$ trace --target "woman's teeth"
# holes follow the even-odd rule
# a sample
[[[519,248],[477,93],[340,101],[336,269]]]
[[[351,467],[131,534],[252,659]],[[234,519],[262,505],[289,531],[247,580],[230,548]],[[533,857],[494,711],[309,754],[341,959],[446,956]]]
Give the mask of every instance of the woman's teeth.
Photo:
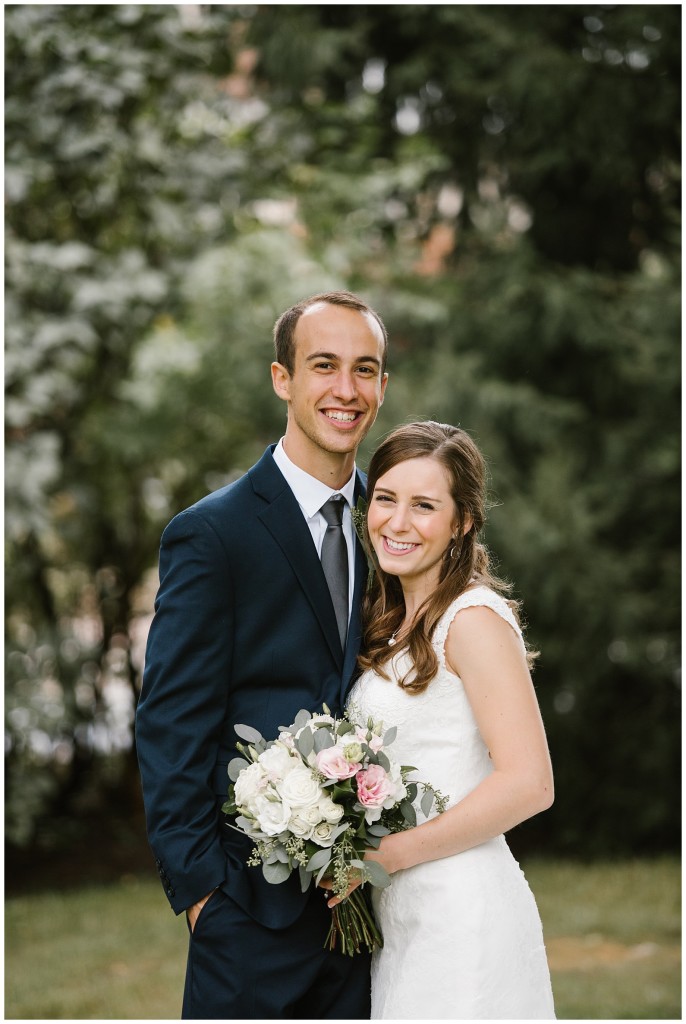
[[[404,551],[408,551],[418,546],[414,543],[403,542],[397,542],[385,537],[384,539],[387,545],[391,550]]]

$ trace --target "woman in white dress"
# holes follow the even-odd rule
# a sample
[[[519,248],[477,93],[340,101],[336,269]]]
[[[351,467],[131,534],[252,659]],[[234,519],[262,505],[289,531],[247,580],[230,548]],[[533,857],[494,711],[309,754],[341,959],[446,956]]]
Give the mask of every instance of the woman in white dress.
[[[528,885],[502,834],[552,804],[553,782],[548,749],[515,606],[502,595],[506,587],[489,572],[488,554],[477,538],[485,517],[485,467],[480,452],[468,434],[457,428],[426,421],[398,428],[381,444],[371,460],[368,477],[368,536],[379,566],[366,601],[361,675],[351,693],[350,704],[364,721],[369,714],[399,728],[392,752],[399,762],[416,766],[417,775],[450,797],[447,811],[418,821],[417,827],[384,838],[378,851],[368,853],[393,876],[389,888],[372,890],[385,947],[374,954],[372,973],[372,1019],[554,1019],[554,1008],[540,918]]]

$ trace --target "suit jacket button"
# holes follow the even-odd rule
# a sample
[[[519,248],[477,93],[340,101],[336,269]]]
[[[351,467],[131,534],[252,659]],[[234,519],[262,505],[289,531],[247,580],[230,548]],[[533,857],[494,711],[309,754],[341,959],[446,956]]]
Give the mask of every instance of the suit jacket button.
[[[166,891],[168,896],[172,899],[175,895],[175,891],[172,887],[168,887]]]

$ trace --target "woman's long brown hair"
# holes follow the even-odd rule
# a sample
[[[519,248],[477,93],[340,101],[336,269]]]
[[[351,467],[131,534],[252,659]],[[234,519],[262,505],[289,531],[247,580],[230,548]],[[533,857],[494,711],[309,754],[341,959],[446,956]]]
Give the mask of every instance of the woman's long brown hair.
[[[409,650],[413,668],[399,683],[407,692],[418,694],[424,691],[438,671],[438,661],[431,640],[436,625],[451,603],[472,585],[485,585],[504,596],[511,586],[491,573],[488,551],[479,539],[486,512],[486,469],[482,455],[472,438],[462,429],[432,421],[413,423],[396,428],[381,444],[370,460],[367,489],[368,501],[372,502],[377,481],[399,463],[419,457],[431,457],[441,464],[447,472],[455,508],[456,538],[446,549],[441,567],[438,586],[422,605],[402,646]],[[381,570],[372,548],[365,525],[367,548],[372,554],[376,570],[372,584],[364,600],[362,650],[358,661],[363,669],[373,669],[385,678],[390,678],[384,666],[394,656],[395,648],[388,645],[389,639],[400,627],[406,614],[402,588],[397,577]],[[508,601],[518,621],[518,602]],[[528,659],[530,664],[536,654],[529,652]]]

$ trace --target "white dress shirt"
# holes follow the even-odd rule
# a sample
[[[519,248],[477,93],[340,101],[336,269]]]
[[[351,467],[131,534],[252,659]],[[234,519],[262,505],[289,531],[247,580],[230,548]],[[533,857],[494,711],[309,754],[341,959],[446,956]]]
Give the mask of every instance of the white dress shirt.
[[[349,579],[348,609],[351,613],[355,579],[355,532],[350,509],[354,502],[356,472],[355,467],[349,481],[341,488],[334,490],[295,465],[289,458],[284,450],[282,437],[273,453],[274,461],[283,475],[297,500],[310,531],[319,557],[327,527],[326,521],[320,511],[321,507],[335,494],[340,494],[344,499],[343,522],[343,532],[346,540],[348,555]]]

